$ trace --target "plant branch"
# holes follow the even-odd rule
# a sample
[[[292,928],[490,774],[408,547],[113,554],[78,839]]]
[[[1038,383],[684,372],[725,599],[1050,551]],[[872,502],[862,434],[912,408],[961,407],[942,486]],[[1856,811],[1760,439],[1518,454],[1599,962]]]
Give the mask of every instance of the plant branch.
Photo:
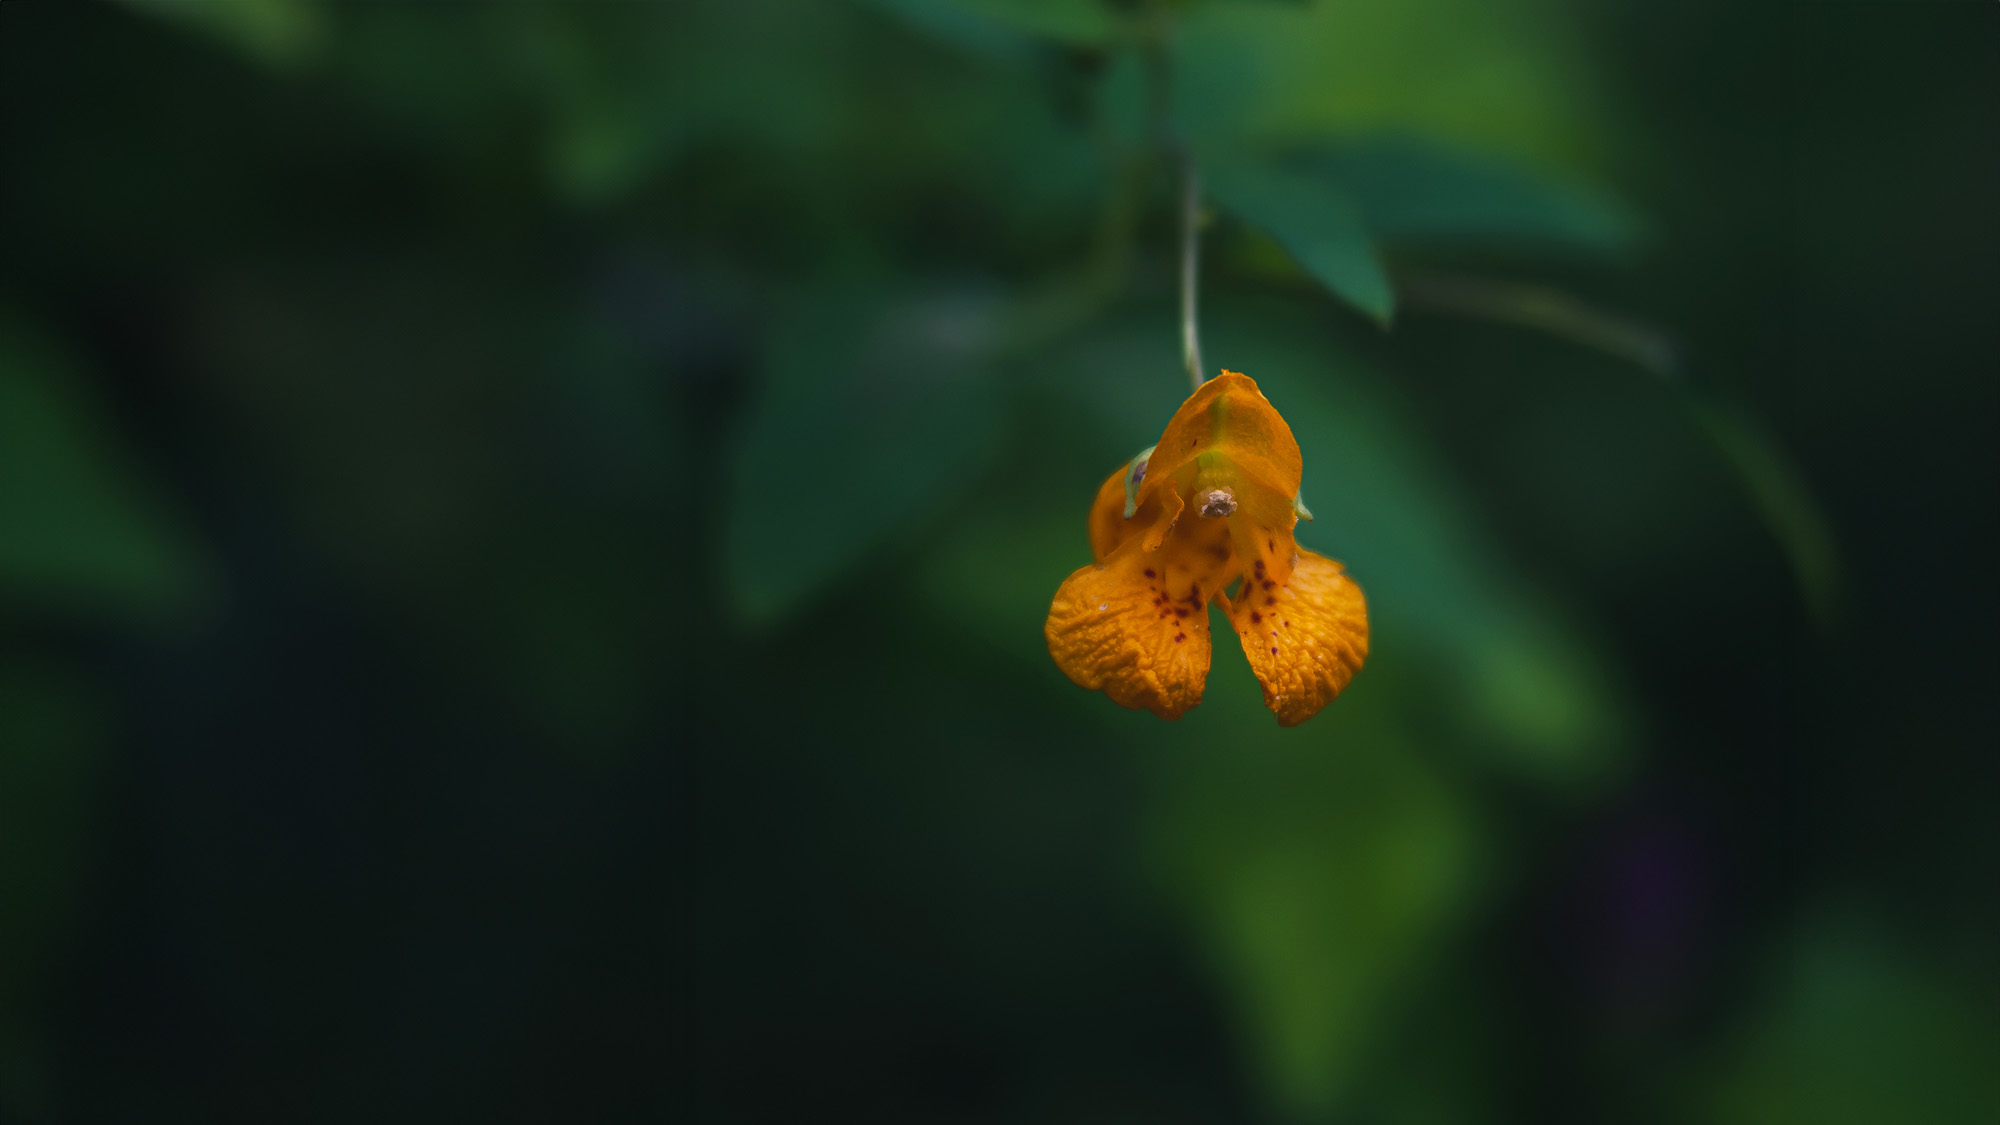
[[[1454,274],[1420,272],[1398,274],[1397,288],[1407,302],[1460,316],[1534,329],[1616,356],[1663,377],[1675,377],[1679,368],[1678,351],[1673,338],[1643,323],[1605,312],[1561,291],[1527,283]]]

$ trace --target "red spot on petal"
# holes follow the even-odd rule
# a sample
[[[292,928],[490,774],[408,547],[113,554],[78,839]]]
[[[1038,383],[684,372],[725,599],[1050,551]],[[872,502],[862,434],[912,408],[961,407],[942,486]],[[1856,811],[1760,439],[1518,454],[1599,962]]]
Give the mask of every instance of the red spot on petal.
[[[1150,579],[1157,577],[1156,572],[1150,568],[1144,569],[1144,576]]]
[[[1278,654],[1279,650],[1277,647],[1273,646],[1270,650],[1271,654],[1276,655]]]
[[[1190,611],[1184,607],[1176,607],[1173,612],[1175,617],[1182,618],[1186,618]]]
[[[1260,582],[1261,588],[1265,590],[1270,590],[1274,588],[1275,584],[1273,581],[1267,579]]]
[[[1253,623],[1261,623],[1262,618],[1260,613],[1254,611],[1251,615],[1251,619]]]
[[[1176,643],[1182,642],[1186,639],[1185,634],[1177,634],[1174,639]]]

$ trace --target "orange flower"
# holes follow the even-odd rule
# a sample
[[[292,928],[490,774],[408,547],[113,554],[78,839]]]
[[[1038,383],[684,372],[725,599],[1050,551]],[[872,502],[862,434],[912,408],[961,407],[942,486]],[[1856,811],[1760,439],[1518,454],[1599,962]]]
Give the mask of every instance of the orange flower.
[[[1114,702],[1174,720],[1199,703],[1210,663],[1209,602],[1218,604],[1238,635],[1269,707],[1286,727],[1312,717],[1346,687],[1367,657],[1368,633],[1364,596],[1339,563],[1297,547],[1294,538],[1302,466],[1299,448],[1287,424],[1250,378],[1226,371],[1201,386],[1174,414],[1158,444],[1104,481],[1089,515],[1089,531],[1096,563],[1073,572],[1057,591],[1044,629],[1051,654],[1066,675],[1085,688],[1104,691]]]

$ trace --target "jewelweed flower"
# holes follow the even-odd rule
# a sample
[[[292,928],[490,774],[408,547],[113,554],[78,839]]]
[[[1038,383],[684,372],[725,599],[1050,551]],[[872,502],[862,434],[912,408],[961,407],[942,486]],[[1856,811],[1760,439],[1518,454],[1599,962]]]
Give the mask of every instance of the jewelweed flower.
[[[1215,603],[1235,629],[1269,707],[1284,727],[1304,722],[1335,698],[1362,667],[1369,644],[1364,595],[1338,562],[1297,547],[1293,532],[1300,514],[1301,454],[1288,425],[1248,376],[1226,371],[1199,387],[1170,420],[1158,443],[1105,480],[1089,513],[1089,533],[1096,562],[1072,572],[1056,592],[1044,630],[1051,655],[1071,680],[1128,708],[1144,708],[1172,721],[1200,702],[1211,660],[1208,605]]]

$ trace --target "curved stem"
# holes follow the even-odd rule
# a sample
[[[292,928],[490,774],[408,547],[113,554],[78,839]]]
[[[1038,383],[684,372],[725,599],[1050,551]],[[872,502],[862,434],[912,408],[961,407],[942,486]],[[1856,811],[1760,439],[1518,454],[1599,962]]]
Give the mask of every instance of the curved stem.
[[[1184,145],[1174,145],[1181,171],[1180,246],[1180,317],[1184,360],[1193,388],[1198,389],[1205,380],[1199,337],[1198,310],[1201,192],[1201,179],[1198,163]]]
[[[1180,321],[1184,364],[1194,390],[1205,381],[1198,328],[1200,232],[1202,194],[1200,169],[1189,147],[1174,126],[1172,115],[1172,63],[1173,13],[1166,4],[1155,3],[1150,31],[1141,53],[1146,79],[1147,116],[1155,139],[1163,147],[1180,181],[1179,231],[1180,237]]]

